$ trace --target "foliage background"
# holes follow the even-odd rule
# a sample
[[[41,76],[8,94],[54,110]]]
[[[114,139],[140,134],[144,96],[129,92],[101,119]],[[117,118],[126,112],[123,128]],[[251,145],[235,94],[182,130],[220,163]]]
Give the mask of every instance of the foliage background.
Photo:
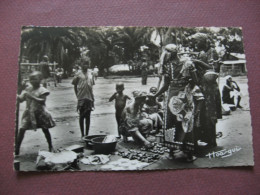
[[[144,57],[152,64],[156,64],[158,62],[163,46],[170,43],[174,43],[179,46],[184,47],[195,47],[195,40],[191,38],[201,33],[208,35],[207,40],[217,44],[214,46],[222,46],[224,51],[228,56],[230,52],[240,53],[244,53],[242,32],[240,28],[223,28],[216,30],[204,27],[198,28],[170,27],[73,27],[36,27],[26,26],[21,29],[21,54],[22,61],[28,61],[34,63],[39,63],[45,54],[49,57],[49,61],[58,63],[65,71],[72,72],[73,65],[79,65],[84,61],[90,61],[90,68],[98,67],[103,72],[104,68],[108,68],[116,64],[127,64],[130,60],[136,63]],[[204,41],[198,46],[197,51],[208,50],[209,44]],[[140,49],[145,46],[147,49]]]

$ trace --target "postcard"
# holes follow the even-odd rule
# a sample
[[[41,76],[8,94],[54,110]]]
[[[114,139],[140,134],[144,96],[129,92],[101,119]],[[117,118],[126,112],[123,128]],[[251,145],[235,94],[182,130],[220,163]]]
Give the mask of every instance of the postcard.
[[[14,170],[19,171],[102,171],[151,170],[248,166],[254,166],[252,140],[252,133],[246,62],[243,44],[242,28],[236,27],[126,27],[122,26],[78,27],[50,27],[24,26],[21,30],[16,120],[14,154]]]

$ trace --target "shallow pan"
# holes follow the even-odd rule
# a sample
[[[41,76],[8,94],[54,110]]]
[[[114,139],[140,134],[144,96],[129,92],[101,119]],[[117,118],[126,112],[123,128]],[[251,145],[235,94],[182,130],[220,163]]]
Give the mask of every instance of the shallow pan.
[[[86,148],[91,149],[93,149],[93,144],[91,140],[94,138],[101,137],[104,139],[104,137],[107,135],[87,135],[89,136],[84,136],[83,139],[84,140],[86,144]]]
[[[91,141],[93,144],[93,148],[96,154],[109,154],[115,151],[116,146],[117,142],[117,141],[112,142],[108,143],[102,143],[102,142],[104,139],[104,137],[95,137],[97,138],[93,138]]]

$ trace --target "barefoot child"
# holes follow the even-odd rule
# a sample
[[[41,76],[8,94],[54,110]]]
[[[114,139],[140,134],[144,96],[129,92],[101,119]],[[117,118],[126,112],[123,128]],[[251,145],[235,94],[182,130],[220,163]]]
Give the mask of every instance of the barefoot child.
[[[78,100],[77,109],[78,112],[79,110],[79,123],[81,132],[81,136],[84,137],[84,135],[88,136],[89,131],[91,115],[91,111],[95,110],[94,109],[94,99],[93,88],[94,82],[93,84],[93,79],[89,73],[88,72],[88,65],[83,65],[82,67],[82,71],[77,74],[74,78],[72,82],[74,86],[74,90]],[[85,135],[84,132],[84,122],[85,124]]]
[[[116,85],[116,92],[110,97],[109,102],[113,101],[115,98],[115,106],[116,112],[115,114],[118,126],[118,135],[121,136],[121,134],[119,130],[120,123],[122,118],[122,113],[125,107],[127,99],[131,99],[130,97],[124,94],[123,95],[124,85],[123,83],[119,83],[117,84]]]
[[[17,96],[18,101],[22,102],[26,100],[26,109],[24,113],[23,113],[20,130],[19,129],[18,139],[15,150],[15,155],[19,155],[20,149],[21,144],[26,130],[35,130],[38,128],[42,128],[42,130],[47,140],[49,148],[49,151],[53,151],[53,149],[50,132],[49,133],[49,128],[51,128],[55,126],[55,124],[50,114],[46,109],[45,103],[46,101],[47,96],[50,94],[48,90],[40,85],[42,77],[41,73],[37,71],[35,71],[29,76],[30,86],[28,86],[22,94]]]

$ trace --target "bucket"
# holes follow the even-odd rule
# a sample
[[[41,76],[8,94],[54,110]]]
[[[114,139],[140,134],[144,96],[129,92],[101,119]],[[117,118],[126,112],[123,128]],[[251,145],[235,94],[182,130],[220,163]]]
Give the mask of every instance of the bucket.
[[[97,137],[92,139],[91,140],[92,144],[93,142],[93,148],[96,154],[109,154],[115,151],[116,146],[117,142],[117,141],[112,142],[108,143],[102,143],[102,141],[103,141],[105,137]]]
[[[84,136],[83,139],[84,140],[86,144],[86,148],[89,149],[93,149],[93,144],[91,140],[94,138],[101,137],[105,138],[106,135],[87,135],[89,136]]]

